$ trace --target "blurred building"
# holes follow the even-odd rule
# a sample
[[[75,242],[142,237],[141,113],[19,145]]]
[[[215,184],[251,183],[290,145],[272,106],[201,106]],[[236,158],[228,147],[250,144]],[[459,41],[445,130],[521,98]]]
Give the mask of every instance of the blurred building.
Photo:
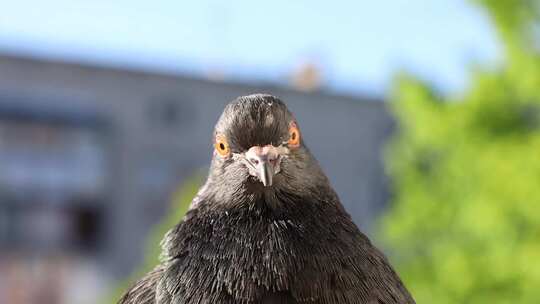
[[[306,141],[326,171],[345,205],[357,223],[366,229],[383,207],[388,195],[387,184],[382,165],[382,148],[392,129],[392,121],[381,101],[367,98],[353,98],[316,92],[308,93],[263,85],[217,82],[180,76],[4,55],[0,55],[0,303],[95,303],[97,294],[106,290],[108,284],[129,274],[142,258],[144,240],[149,230],[167,211],[169,195],[178,184],[209,164],[212,151],[211,139],[213,126],[226,103],[237,96],[258,92],[271,93],[284,99],[296,115]]]

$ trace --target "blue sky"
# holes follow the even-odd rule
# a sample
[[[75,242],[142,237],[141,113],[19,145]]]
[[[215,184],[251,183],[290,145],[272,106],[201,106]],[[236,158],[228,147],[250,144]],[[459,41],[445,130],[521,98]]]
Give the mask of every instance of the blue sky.
[[[359,93],[383,94],[390,84],[393,74],[400,69],[407,69],[419,75],[446,91],[460,91],[467,84],[467,64],[472,62],[490,64],[501,60],[501,50],[497,38],[483,11],[465,1],[448,0],[312,1],[225,1],[209,0],[195,1],[59,0],[39,1],[19,0],[3,2],[0,12],[0,51],[120,66],[125,66],[204,76],[210,71],[221,71],[227,78],[239,81],[265,81],[285,83],[293,69],[303,62],[317,62],[322,69],[326,87],[334,91],[354,94]]]

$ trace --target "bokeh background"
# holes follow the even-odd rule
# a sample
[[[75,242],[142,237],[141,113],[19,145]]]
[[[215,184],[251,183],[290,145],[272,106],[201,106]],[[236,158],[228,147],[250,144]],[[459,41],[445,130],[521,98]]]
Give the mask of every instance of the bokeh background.
[[[113,303],[133,280],[157,262],[161,235],[180,220],[205,175],[211,155],[211,131],[224,105],[237,96],[259,92],[275,94],[285,100],[296,115],[306,141],[322,165],[354,220],[388,255],[418,303],[538,303],[540,288],[540,0],[418,1],[274,1],[262,4],[251,1],[142,1],[25,0],[4,2],[0,6],[0,304]]]

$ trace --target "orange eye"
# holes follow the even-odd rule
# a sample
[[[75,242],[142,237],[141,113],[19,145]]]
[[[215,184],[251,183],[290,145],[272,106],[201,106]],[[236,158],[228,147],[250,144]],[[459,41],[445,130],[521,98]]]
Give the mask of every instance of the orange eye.
[[[220,156],[225,157],[230,155],[230,149],[227,141],[225,136],[221,134],[218,134],[215,139],[215,144],[214,142],[215,149]]]
[[[291,147],[298,147],[300,144],[300,138],[301,140],[300,132],[295,122],[293,122],[290,124],[289,131],[289,136],[288,145]]]

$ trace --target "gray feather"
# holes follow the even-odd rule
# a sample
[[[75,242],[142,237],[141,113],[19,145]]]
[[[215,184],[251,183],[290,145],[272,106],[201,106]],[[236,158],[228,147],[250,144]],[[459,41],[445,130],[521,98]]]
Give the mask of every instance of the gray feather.
[[[415,302],[385,257],[353,223],[317,162],[302,141],[301,147],[293,151],[281,166],[283,171],[276,176],[274,187],[265,187],[250,178],[243,165],[232,158],[226,159],[214,156],[206,184],[202,187],[183,221],[168,232],[163,241],[162,263],[130,289],[119,303],[125,304],[258,303],[353,303],[402,304]],[[279,99],[268,95],[254,95],[240,98],[228,105],[216,126],[216,133],[226,133],[233,151],[242,152],[254,145],[277,144],[287,139],[287,126],[295,119]]]

